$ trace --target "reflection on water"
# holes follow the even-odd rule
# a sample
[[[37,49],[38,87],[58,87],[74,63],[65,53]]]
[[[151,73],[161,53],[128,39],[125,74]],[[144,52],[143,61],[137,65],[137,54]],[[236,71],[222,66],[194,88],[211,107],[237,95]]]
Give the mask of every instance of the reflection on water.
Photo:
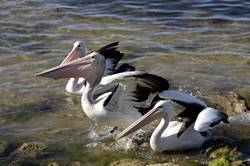
[[[11,138],[15,141],[20,140],[29,141],[34,140],[54,142],[61,139],[66,142],[75,133],[85,131],[92,122],[85,117],[81,110],[79,97],[67,95],[64,91],[65,81],[54,81],[46,79],[35,79],[33,74],[60,63],[70,50],[74,41],[79,40],[84,40],[91,51],[105,44],[115,41],[121,41],[121,50],[127,54],[124,61],[133,63],[139,69],[158,74],[170,80],[172,84],[184,87],[188,92],[199,88],[203,93],[212,94],[229,91],[239,88],[249,87],[250,83],[249,61],[250,49],[250,12],[250,3],[246,1],[228,1],[218,0],[187,1],[183,0],[166,2],[162,0],[156,1],[140,1],[110,0],[105,3],[101,1],[35,1],[26,0],[22,1],[0,1],[0,82],[0,89],[1,93],[0,100],[0,138],[6,139]],[[63,134],[54,139],[47,132],[56,130]],[[81,142],[88,142],[87,138],[83,137]]]

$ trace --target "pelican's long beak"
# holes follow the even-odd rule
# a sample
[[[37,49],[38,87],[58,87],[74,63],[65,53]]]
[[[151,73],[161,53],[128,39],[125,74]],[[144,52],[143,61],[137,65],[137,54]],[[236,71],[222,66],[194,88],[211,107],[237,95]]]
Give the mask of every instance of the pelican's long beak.
[[[154,108],[151,110],[146,114],[137,120],[131,125],[121,132],[115,139],[117,140],[130,134],[138,130],[144,126],[150,123],[155,120],[160,118],[164,116],[164,112],[160,109],[159,108],[159,107],[155,108]]]
[[[63,65],[68,63],[79,58],[80,58],[84,57],[86,53],[85,54],[85,49],[77,46],[77,44],[76,46],[77,41],[74,45],[73,49],[71,51],[63,61],[60,65]]]
[[[48,69],[42,72],[35,75],[37,77],[46,77],[54,79],[69,78],[74,77],[72,78],[82,77],[87,78],[85,79],[91,78],[93,72],[92,65],[91,54],[88,55],[88,56],[81,58],[75,60],[58,66]]]

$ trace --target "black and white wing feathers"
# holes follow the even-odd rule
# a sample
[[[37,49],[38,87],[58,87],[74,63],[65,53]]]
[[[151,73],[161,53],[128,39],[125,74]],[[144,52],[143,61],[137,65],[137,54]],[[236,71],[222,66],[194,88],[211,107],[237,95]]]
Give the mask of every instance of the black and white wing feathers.
[[[228,115],[227,114],[210,107],[208,107],[206,108],[200,112],[198,116],[196,121],[195,122],[194,129],[201,133],[207,131],[220,123],[220,122],[229,123],[228,119]]]
[[[190,126],[195,122],[200,112],[208,106],[202,101],[193,96],[190,95],[182,92],[171,90],[167,91],[165,91],[161,93],[160,93],[159,97],[163,99],[167,99],[172,101],[184,107],[184,110],[180,113],[177,116],[177,121],[178,121],[182,122],[182,126],[177,135],[178,137]]]
[[[119,44],[119,42],[116,42],[109,44],[103,47],[96,51],[98,53],[104,56],[106,60],[106,66],[104,76],[108,75],[116,73],[115,72],[115,70],[119,61],[123,58],[124,54],[120,52],[117,48]]]
[[[146,108],[150,107],[156,95],[161,92],[168,89],[169,87],[168,81],[158,76],[142,72],[135,71],[133,72],[126,72],[117,74],[112,78],[116,78],[111,81],[113,83],[119,83],[117,89],[111,93],[112,97],[109,101],[109,103],[105,106],[110,110],[112,106],[112,108],[116,108],[116,110],[127,112],[125,111],[132,111],[137,113],[138,114],[142,115],[146,113],[148,111],[144,111],[142,110],[147,110]],[[105,82],[108,83],[106,82],[110,83],[110,81]]]

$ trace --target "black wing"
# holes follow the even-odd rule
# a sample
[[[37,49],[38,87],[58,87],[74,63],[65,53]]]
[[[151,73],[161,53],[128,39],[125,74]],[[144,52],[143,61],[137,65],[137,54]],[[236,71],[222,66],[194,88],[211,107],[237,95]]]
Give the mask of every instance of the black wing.
[[[118,73],[130,71],[134,71],[137,69],[135,67],[129,64],[125,63],[118,65],[115,70],[115,73]]]
[[[104,75],[108,75],[113,74],[115,73],[115,69],[119,61],[123,58],[124,54],[120,52],[117,48],[117,47],[119,44],[119,42],[116,42],[109,44],[101,48],[97,51],[95,52],[97,52],[105,57],[106,61],[106,67]]]

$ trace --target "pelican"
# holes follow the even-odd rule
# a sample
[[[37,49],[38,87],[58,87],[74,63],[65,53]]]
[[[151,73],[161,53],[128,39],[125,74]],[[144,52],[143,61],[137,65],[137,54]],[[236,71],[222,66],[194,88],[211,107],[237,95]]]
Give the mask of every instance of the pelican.
[[[120,60],[122,59],[123,55],[123,54],[116,52],[113,52],[118,54],[109,54],[106,59],[106,67],[103,75],[105,78],[105,76],[117,73],[128,71],[134,71],[135,69],[134,67],[129,65],[129,64],[124,63],[126,64],[117,65]],[[87,51],[86,50],[86,45],[81,41],[76,41],[73,46],[72,50],[70,52],[60,65],[63,65],[68,63],[79,58],[81,58],[85,56]],[[70,93],[77,94],[81,94],[84,90],[86,85],[86,81],[84,78],[80,77],[81,78],[70,78],[66,85],[66,91]],[[97,95],[108,91],[109,90],[115,88],[111,85],[107,86],[102,86],[101,84],[96,92]],[[116,41],[115,43],[111,43],[110,46],[119,44]]]
[[[95,52],[93,52],[86,56],[58,66],[40,73],[36,75],[57,79],[75,77],[83,77],[86,81],[86,86],[83,91],[81,100],[83,109],[87,116],[98,123],[104,124],[110,126],[125,127],[129,125],[137,119],[148,112],[153,107],[152,103],[161,98],[171,100],[180,104],[186,108],[178,117],[182,124],[182,126],[178,134],[179,137],[194,121],[194,120],[198,115],[201,109],[207,107],[205,103],[195,98],[180,92],[168,90],[169,86],[168,81],[158,76],[138,71],[132,71],[114,74],[103,77],[106,61],[111,55],[117,55],[121,54],[117,49],[118,43],[112,43],[102,48]],[[113,89],[94,98],[95,92],[99,85],[107,86],[112,85]],[[189,113],[191,108],[193,113]]]
[[[122,54],[117,49],[118,42],[106,46],[81,58],[68,62],[47,70],[36,75],[37,76],[42,76],[57,79],[75,77],[73,78],[83,77],[86,81],[86,85],[82,93],[81,101],[83,110],[88,117],[98,123],[110,126],[115,126],[120,128],[124,128],[146,113],[147,109],[151,104],[156,94],[168,89],[169,87],[168,81],[158,76],[138,71],[131,71],[119,73],[103,77],[106,66],[106,60],[112,55],[118,55]],[[102,94],[97,97],[94,97],[96,89],[100,85],[115,85],[115,88],[108,92]]]
[[[228,116],[224,113],[210,107],[206,107],[202,109],[196,118],[195,122],[190,125],[186,130],[182,132],[182,134],[178,136],[183,125],[183,123],[179,121],[170,121],[173,108],[172,101],[168,100],[159,100],[152,109],[139,119],[132,124],[116,137],[119,139],[128,135],[134,132],[153,121],[159,118],[162,118],[159,124],[154,131],[150,139],[150,145],[153,150],[158,152],[169,151],[180,151],[193,149],[198,148],[207,140],[211,137],[211,128],[216,125],[222,122],[228,123]],[[185,98],[184,101],[188,101]]]
[[[73,46],[73,48],[68,55],[63,61],[60,65],[63,65],[72,61],[73,60],[83,57],[86,55],[86,49],[85,44],[81,41],[76,41]],[[66,86],[65,90],[70,93],[77,94],[81,93],[83,90],[85,86],[85,79],[83,78],[70,78],[66,85]]]

